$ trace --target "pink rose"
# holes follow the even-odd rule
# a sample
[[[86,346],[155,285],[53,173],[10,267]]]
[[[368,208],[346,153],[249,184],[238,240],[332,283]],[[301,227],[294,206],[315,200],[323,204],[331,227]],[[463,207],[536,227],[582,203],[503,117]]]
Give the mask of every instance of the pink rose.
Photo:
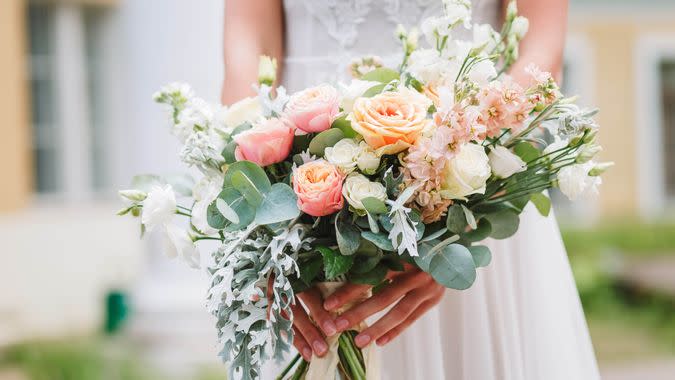
[[[287,158],[290,153],[294,137],[294,129],[288,121],[276,118],[264,120],[252,128],[233,137],[238,146],[235,151],[235,158],[240,161],[245,160],[251,161],[261,166],[267,166],[276,163],[281,162]]]
[[[321,132],[330,128],[338,113],[340,100],[338,91],[334,87],[327,85],[321,85],[319,86],[307,89],[293,95],[290,99],[286,106],[286,116],[294,123],[296,127],[304,132],[309,133]]]
[[[298,199],[298,205],[301,210],[306,213],[313,216],[323,216],[331,214],[343,208],[342,184],[344,179],[344,174],[335,166],[323,160],[318,160],[306,163],[296,169],[293,174],[293,187]]]

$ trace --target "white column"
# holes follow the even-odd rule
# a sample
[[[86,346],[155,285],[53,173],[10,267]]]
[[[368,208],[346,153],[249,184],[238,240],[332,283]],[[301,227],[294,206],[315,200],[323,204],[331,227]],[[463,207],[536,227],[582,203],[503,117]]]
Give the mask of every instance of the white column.
[[[87,71],[85,31],[82,9],[78,5],[66,3],[59,3],[54,10],[53,30],[54,46],[55,73],[57,117],[60,134],[60,160],[62,187],[65,199],[69,201],[80,201],[90,196],[91,180],[91,137],[89,111],[89,98],[87,82]]]

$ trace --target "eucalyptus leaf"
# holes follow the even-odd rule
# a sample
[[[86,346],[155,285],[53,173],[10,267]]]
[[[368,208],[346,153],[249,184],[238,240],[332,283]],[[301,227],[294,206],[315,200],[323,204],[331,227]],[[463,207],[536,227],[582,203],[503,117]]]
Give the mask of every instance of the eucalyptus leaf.
[[[349,282],[357,284],[377,285],[383,281],[388,271],[387,266],[380,262],[375,268],[365,273],[350,273],[348,277]]]
[[[490,236],[492,229],[490,221],[485,218],[481,218],[477,224],[477,229],[469,231],[461,235],[462,238],[470,242],[474,242],[481,241]]]
[[[241,172],[246,175],[253,185],[257,188],[260,193],[265,193],[269,191],[271,187],[271,182],[262,168],[253,162],[247,161],[238,161],[228,166],[224,176],[224,187],[231,186],[232,184],[232,177],[234,173]]]
[[[335,128],[342,131],[345,138],[355,138],[358,134],[352,129],[351,121],[346,119],[346,117],[341,117],[334,120],[330,128]]]
[[[236,224],[240,222],[239,216],[237,214],[223,199],[217,198],[215,202],[217,210],[228,220],[232,223]]]
[[[373,216],[372,214],[368,213],[367,214],[368,227],[372,233],[379,233],[379,227],[377,221]]]
[[[250,129],[252,129],[252,125],[250,122],[246,121],[239,125],[234,128],[230,134],[231,138],[241,133]]]
[[[536,193],[531,195],[530,199],[537,209],[542,216],[546,217],[550,214],[551,206],[551,201],[547,196],[542,193]]]
[[[353,255],[359,248],[361,235],[359,229],[348,220],[349,215],[350,214],[343,209],[336,215],[335,222],[335,230],[336,238],[340,252],[344,255]]]
[[[470,251],[474,261],[476,267],[484,267],[490,264],[492,257],[490,249],[487,246],[477,245],[468,247],[469,251]]]
[[[365,239],[371,242],[381,249],[385,251],[394,251],[395,249],[392,243],[386,234],[379,233],[381,234],[374,233],[370,231],[361,231],[361,236]]]
[[[465,205],[462,204],[461,206],[465,216],[466,220],[466,221],[471,228],[472,229],[476,229],[477,227],[477,223],[474,215],[472,211],[468,209]]]
[[[242,194],[232,187],[227,187],[222,190],[217,199],[208,206],[207,211],[207,221],[210,226],[219,230],[225,229],[229,231],[239,230],[249,225],[254,220],[255,214],[255,209],[247,202]],[[219,199],[223,201],[237,214],[240,222],[234,223],[223,215],[218,209],[217,204]]]
[[[465,247],[459,244],[450,244],[442,249],[439,253],[433,256],[429,267],[431,276],[439,283],[448,288],[460,290],[468,289],[473,283],[476,277],[476,269],[473,258],[470,251]]]
[[[534,147],[531,143],[523,141],[515,145],[514,149],[514,153],[522,159],[526,163],[531,161],[539,157],[540,153],[538,149]]]
[[[355,256],[355,261],[353,267],[352,265],[351,273],[359,274],[363,274],[368,272],[372,270],[379,264],[382,259],[383,255],[381,251],[378,251],[378,254],[373,256]]]
[[[326,247],[319,246],[317,249],[321,254],[323,259],[325,275],[327,280],[331,280],[343,274],[347,273],[352,266],[354,261],[353,256],[348,256],[342,255],[338,252]]]
[[[291,187],[282,183],[275,183],[269,192],[265,194],[261,203],[256,212],[255,222],[260,225],[268,225],[294,219],[300,215],[300,211],[297,205],[297,196]]]
[[[226,163],[229,164],[236,162],[235,151],[237,147],[237,143],[234,141],[229,141],[225,146],[221,153],[221,155]]]
[[[527,204],[530,200],[529,196],[525,195],[525,196],[520,197],[510,201],[509,203],[517,210],[520,212],[525,208]]]
[[[446,223],[447,229],[452,232],[457,234],[465,232],[467,226],[467,222],[465,213],[460,205],[456,203],[449,207],[447,212]]]
[[[503,210],[496,213],[486,215],[485,218],[490,222],[491,230],[490,237],[497,239],[505,239],[512,236],[517,232],[519,225],[519,217],[517,213],[511,210]]]
[[[395,70],[383,67],[381,67],[370,71],[362,76],[361,79],[365,81],[374,81],[386,84],[394,80],[398,80],[400,78],[400,74]]]
[[[331,128],[319,133],[310,141],[309,146],[309,152],[314,155],[318,156],[323,157],[324,155],[325,148],[334,146],[338,141],[342,140],[345,136],[342,130],[335,128]]]
[[[388,212],[386,205],[383,201],[377,198],[371,197],[367,197],[362,199],[362,203],[366,210],[369,214],[376,215],[383,214]]]
[[[232,185],[235,189],[241,193],[249,204],[255,208],[257,208],[262,202],[263,197],[260,190],[256,187],[254,183],[241,171],[237,171],[232,174],[231,179]]]

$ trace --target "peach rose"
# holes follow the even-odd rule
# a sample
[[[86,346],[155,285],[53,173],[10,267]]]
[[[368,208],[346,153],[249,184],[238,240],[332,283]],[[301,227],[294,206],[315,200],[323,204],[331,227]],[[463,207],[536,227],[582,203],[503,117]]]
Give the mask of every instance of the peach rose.
[[[240,161],[245,160],[251,161],[261,166],[266,166],[280,162],[287,158],[290,153],[294,137],[294,129],[287,120],[275,118],[263,120],[252,128],[234,136],[234,140],[238,145],[235,151],[235,158]]]
[[[427,111],[432,103],[429,99],[417,92],[406,88],[402,88],[397,92],[386,92],[370,98],[359,98],[355,103],[350,117],[353,129],[360,134],[371,147],[377,151],[378,155],[399,153],[414,144],[421,132],[431,124],[431,120],[427,119]]]
[[[344,174],[335,166],[323,160],[318,160],[306,163],[294,170],[293,177],[293,187],[298,199],[298,205],[301,210],[306,213],[313,216],[323,216],[331,214],[343,208],[344,202],[342,194],[342,186],[344,178]]]
[[[293,95],[288,102],[286,106],[286,115],[295,125],[299,129],[307,133],[321,132],[330,128],[338,113],[340,100],[338,91],[334,87],[327,85],[320,85],[320,86],[309,88]]]

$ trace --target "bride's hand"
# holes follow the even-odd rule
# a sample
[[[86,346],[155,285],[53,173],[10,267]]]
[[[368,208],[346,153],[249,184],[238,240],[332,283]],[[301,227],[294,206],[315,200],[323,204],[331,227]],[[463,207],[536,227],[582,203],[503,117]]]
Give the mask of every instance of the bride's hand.
[[[315,288],[311,288],[298,295],[299,300],[296,299],[296,303],[291,308],[294,316],[293,327],[295,335],[293,343],[295,347],[307,362],[311,359],[313,353],[320,357],[325,355],[328,349],[324,336],[331,336],[335,334],[337,330],[332,317],[323,307],[323,299],[319,291]],[[304,303],[308,310],[309,315],[300,302]],[[317,327],[321,326],[321,330]]]
[[[411,265],[406,265],[405,271],[399,273],[375,295],[350,309],[335,319],[335,325],[339,333],[345,331],[374,314],[396,303],[386,314],[371,326],[360,332],[355,339],[355,343],[361,348],[374,341],[381,346],[385,345],[396,337],[427,311],[440,302],[446,288],[436,283],[430,275]],[[363,285],[348,284],[339,289],[324,301],[324,308],[329,311],[335,310],[361,295],[371,287]]]

